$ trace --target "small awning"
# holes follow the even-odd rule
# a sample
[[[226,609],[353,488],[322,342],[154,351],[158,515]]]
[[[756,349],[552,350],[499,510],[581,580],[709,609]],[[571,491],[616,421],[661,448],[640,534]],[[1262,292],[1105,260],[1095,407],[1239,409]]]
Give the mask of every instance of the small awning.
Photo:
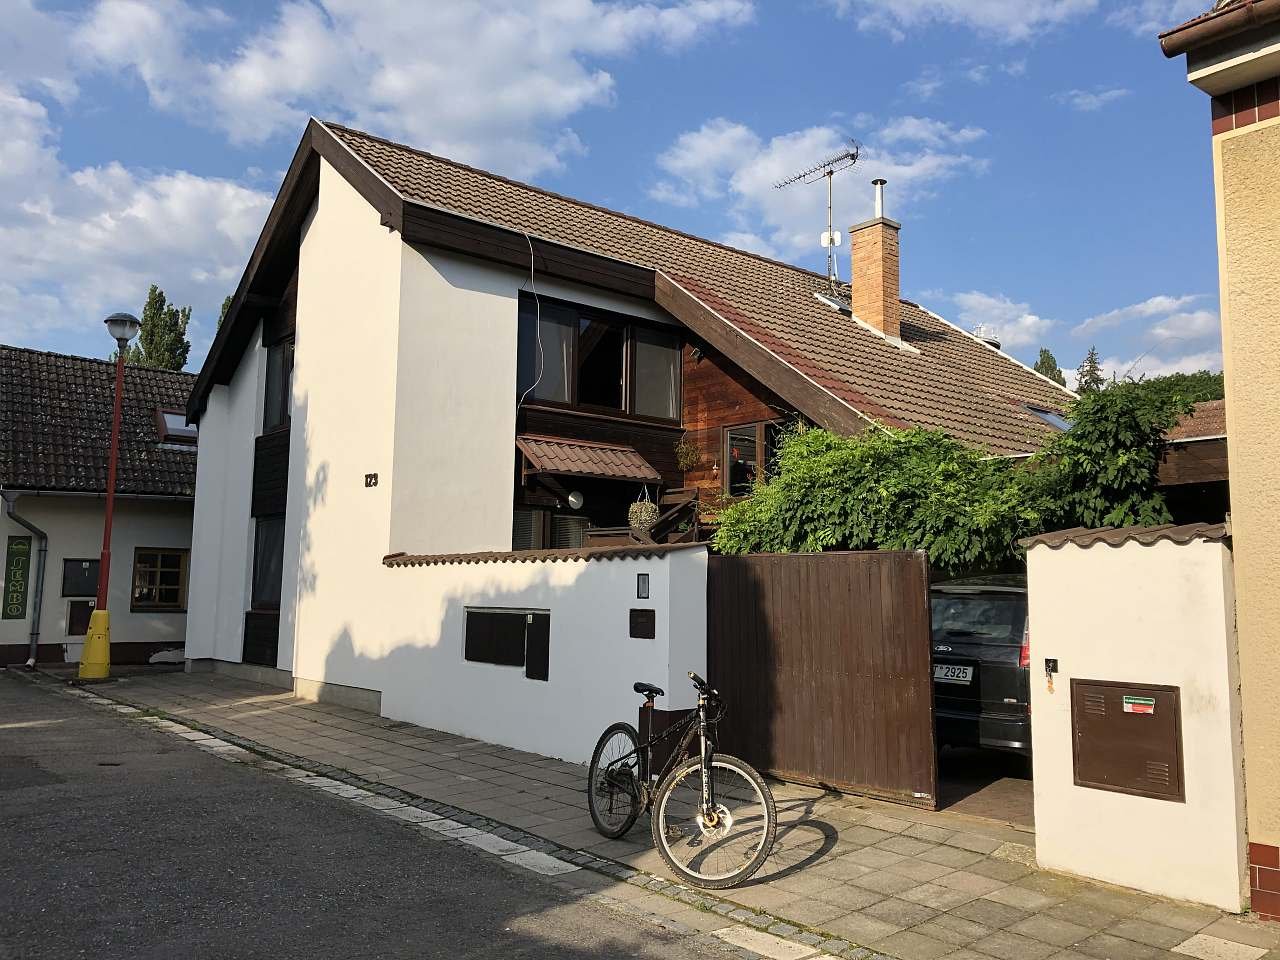
[[[521,435],[516,437],[516,445],[526,459],[526,474],[543,473],[609,479],[620,479],[641,482],[661,482],[661,476],[633,447],[534,435]]]

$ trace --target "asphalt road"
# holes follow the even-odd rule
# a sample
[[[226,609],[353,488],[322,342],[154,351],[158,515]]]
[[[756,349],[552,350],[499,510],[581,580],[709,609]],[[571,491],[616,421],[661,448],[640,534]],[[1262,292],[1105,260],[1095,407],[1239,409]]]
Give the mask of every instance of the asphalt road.
[[[165,958],[506,958],[705,958],[724,954],[569,893],[456,843],[446,843],[351,803],[242,765],[224,762],[164,733],[0,671],[0,958]]]

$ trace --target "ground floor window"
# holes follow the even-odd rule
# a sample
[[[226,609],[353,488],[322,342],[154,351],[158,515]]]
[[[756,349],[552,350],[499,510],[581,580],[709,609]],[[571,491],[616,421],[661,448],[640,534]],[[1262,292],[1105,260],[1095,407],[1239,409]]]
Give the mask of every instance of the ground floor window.
[[[723,473],[725,490],[728,495],[738,497],[749,495],[758,479],[762,479],[769,474],[783,428],[781,421],[769,421],[724,428],[724,460],[726,467]]]
[[[137,548],[135,552],[131,606],[131,611],[184,612],[186,608],[189,550],[183,549],[160,548]]]
[[[498,608],[467,608],[464,643],[464,659],[469,662],[524,668],[525,678],[546,681],[549,673],[549,612]]]
[[[283,563],[284,535],[284,516],[259,517],[256,522],[254,559],[252,579],[251,608],[255,610],[279,610],[280,604]]]

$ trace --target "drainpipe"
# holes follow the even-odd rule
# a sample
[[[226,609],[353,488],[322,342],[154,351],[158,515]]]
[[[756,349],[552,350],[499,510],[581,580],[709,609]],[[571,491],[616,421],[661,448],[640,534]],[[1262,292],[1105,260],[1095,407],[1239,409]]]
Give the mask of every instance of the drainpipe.
[[[13,506],[19,494],[11,491],[0,490],[0,496],[3,500],[5,514],[12,520],[32,533],[38,541],[38,547],[34,580],[35,588],[32,610],[32,619],[29,644],[29,658],[26,664],[27,669],[34,670],[37,660],[48,541],[47,534],[28,520],[16,513]]]

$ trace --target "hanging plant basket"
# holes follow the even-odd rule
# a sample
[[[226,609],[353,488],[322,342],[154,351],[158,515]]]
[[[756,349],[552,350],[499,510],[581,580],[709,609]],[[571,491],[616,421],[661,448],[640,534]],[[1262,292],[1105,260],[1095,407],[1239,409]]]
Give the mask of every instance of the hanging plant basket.
[[[646,532],[653,527],[659,516],[658,506],[649,499],[647,487],[645,487],[639,499],[628,508],[628,518],[631,529],[641,532]]]

